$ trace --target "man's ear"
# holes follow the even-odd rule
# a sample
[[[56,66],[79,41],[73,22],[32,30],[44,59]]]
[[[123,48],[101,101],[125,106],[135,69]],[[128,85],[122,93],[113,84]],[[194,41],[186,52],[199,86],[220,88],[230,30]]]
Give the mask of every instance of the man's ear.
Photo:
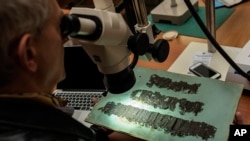
[[[36,56],[36,50],[33,44],[32,43],[32,35],[30,34],[24,34],[20,40],[20,43],[19,41],[17,52],[19,61],[21,65],[30,71],[35,72],[37,69],[37,63],[35,58]]]

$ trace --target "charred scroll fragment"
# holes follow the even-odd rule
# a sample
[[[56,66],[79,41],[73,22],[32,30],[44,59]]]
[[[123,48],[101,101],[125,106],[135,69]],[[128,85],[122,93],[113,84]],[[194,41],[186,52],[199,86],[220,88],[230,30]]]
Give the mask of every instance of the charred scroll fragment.
[[[200,137],[204,140],[208,140],[210,138],[214,138],[217,128],[204,122],[199,122],[186,120],[174,117],[169,115],[165,115],[155,112],[153,112],[128,105],[126,105],[119,103],[115,104],[114,102],[109,102],[103,107],[99,108],[99,110],[108,115],[115,115],[115,116],[127,119],[130,123],[137,124],[141,126],[146,126],[144,127],[155,129],[159,131],[162,131],[167,134],[171,134],[173,136],[177,136],[181,137],[188,136]]]
[[[176,92],[181,92],[185,94],[196,94],[198,90],[198,88],[202,85],[200,84],[189,84],[186,82],[182,81],[176,82],[169,78],[161,77],[156,74],[152,74],[154,75],[151,75],[149,82],[147,84],[148,87],[152,87],[154,85],[160,88],[164,88],[175,91]]]
[[[180,110],[180,114],[184,115],[187,111],[189,113],[193,112],[197,117],[197,114],[203,110],[202,106],[203,108],[204,103],[196,101],[195,102],[189,101],[186,99],[185,98],[179,99],[175,97],[165,96],[158,92],[154,92],[147,90],[134,90],[131,95],[130,98],[134,100],[139,101],[146,104],[151,105],[155,108],[166,109],[173,111],[176,109],[176,105],[178,104],[181,111]]]

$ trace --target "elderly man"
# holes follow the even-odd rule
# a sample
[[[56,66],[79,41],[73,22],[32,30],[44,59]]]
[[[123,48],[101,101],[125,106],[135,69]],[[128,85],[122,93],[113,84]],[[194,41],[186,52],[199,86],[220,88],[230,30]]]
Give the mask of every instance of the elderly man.
[[[0,0],[0,25],[1,29],[0,36],[0,119],[0,140],[5,141],[44,140],[48,141],[57,140],[63,141],[98,140],[107,140],[107,135],[97,131],[98,129],[91,129],[84,126],[75,120],[71,116],[56,108],[64,105],[64,102],[59,98],[52,95],[51,93],[54,87],[59,82],[65,77],[64,64],[64,55],[63,42],[66,38],[61,36],[60,25],[63,14],[56,0]]]

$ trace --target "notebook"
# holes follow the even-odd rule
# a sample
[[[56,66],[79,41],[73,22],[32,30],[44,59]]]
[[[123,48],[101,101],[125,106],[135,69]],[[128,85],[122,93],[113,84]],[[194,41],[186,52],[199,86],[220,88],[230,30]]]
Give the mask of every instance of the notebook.
[[[92,99],[93,97],[100,98],[106,91],[103,83],[103,79],[104,75],[98,71],[97,65],[93,62],[82,47],[83,46],[70,46],[68,47],[64,47],[65,54],[64,58],[64,62],[66,74],[66,78],[57,85],[57,90],[53,93],[58,96],[64,99],[68,100],[70,102],[65,106],[74,108],[74,112],[73,117],[75,118],[87,126],[91,125],[83,121],[88,114],[93,106]]]

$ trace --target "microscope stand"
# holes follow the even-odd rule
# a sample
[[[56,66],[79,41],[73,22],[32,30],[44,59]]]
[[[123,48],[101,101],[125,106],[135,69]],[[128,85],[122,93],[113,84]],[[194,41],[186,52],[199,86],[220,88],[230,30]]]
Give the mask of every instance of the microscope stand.
[[[152,20],[155,22],[159,22],[161,21],[165,22],[169,22],[173,24],[180,25],[184,23],[187,19],[191,17],[191,14],[184,1],[185,0],[175,0],[176,4],[177,5],[173,7],[173,5],[171,8],[171,0],[164,0],[150,12],[151,16],[152,16]],[[196,10],[198,10],[198,0],[191,0],[191,2]]]

